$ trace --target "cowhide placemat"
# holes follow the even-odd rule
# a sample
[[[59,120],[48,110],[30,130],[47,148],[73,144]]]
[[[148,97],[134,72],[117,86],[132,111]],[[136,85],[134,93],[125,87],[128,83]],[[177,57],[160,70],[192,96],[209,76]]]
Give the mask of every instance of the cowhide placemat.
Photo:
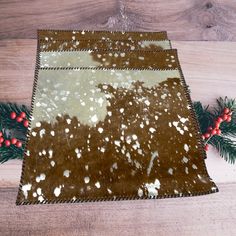
[[[217,192],[218,189],[209,176],[206,169],[204,161],[205,153],[197,120],[179,62],[176,50],[148,51],[137,50],[125,51],[83,50],[85,51],[47,52],[40,52],[37,62],[31,113],[30,125],[24,158],[21,181],[16,204],[25,204],[71,202],[155,198],[191,196]]]
[[[38,33],[39,43],[39,47],[41,51],[71,51],[85,49],[93,49],[118,50],[154,50],[171,49],[171,43],[167,36],[167,32],[148,32],[144,33],[136,32],[126,32],[125,34],[120,32],[106,31],[71,31],[63,31],[39,30]]]
[[[128,40],[132,41],[147,40],[164,40],[168,39],[167,33],[166,31],[156,32],[135,32],[129,31],[131,32],[125,31],[127,32],[113,31],[99,31],[79,30],[38,30],[38,40],[55,41],[62,41],[67,40],[65,41],[78,40]]]

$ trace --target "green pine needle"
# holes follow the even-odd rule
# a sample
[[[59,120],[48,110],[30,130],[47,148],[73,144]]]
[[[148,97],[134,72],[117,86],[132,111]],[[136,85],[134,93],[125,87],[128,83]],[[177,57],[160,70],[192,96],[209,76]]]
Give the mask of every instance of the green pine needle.
[[[214,119],[214,115],[211,114],[208,110],[209,107],[203,107],[201,103],[202,102],[194,102],[194,107],[200,127],[202,133],[205,133],[208,127],[213,123]]]
[[[220,136],[216,136],[215,134],[209,141],[209,143],[215,147],[218,151],[221,157],[222,157],[228,162],[232,164],[234,164],[236,161],[236,142],[226,137]]]
[[[24,150],[24,146],[23,146],[20,148],[17,147],[13,145],[9,145],[11,146],[9,147],[2,146],[0,149],[0,163],[3,163],[9,160],[16,159],[22,159],[23,157]]]

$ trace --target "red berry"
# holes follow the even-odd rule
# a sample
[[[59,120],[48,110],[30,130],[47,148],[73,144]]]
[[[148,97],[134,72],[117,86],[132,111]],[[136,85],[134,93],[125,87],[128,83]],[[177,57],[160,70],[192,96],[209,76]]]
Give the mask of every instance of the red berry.
[[[221,134],[221,130],[219,129],[217,129],[216,134],[219,135]]]
[[[28,120],[24,120],[23,123],[24,126],[27,127],[28,127],[29,123]]]
[[[209,138],[210,136],[210,134],[208,133],[206,133],[204,134],[205,138]]]
[[[5,146],[8,146],[6,147],[10,146],[11,142],[9,140],[5,140],[4,144],[5,142]]]
[[[11,140],[11,144],[16,144],[17,140],[16,138],[12,138]]]
[[[22,118],[25,118],[26,117],[26,113],[25,112],[21,112],[19,116]]]
[[[208,151],[209,149],[209,145],[207,143],[205,146],[205,151]]]
[[[224,120],[220,117],[218,117],[216,120],[216,122],[220,123]]]
[[[16,113],[15,112],[11,112],[10,117],[12,118],[10,119],[15,119],[16,117]]]
[[[209,126],[207,129],[207,131],[211,131],[213,129],[212,126]]]
[[[0,142],[0,147],[2,147],[2,144]]]
[[[228,114],[230,111],[230,109],[228,108],[224,108],[223,112],[224,114]]]
[[[18,122],[22,122],[23,118],[19,116],[16,118],[17,123]]]
[[[214,129],[211,131],[211,135],[215,135],[217,133],[216,129]]]
[[[227,116],[229,117],[226,119],[226,122],[231,122],[231,118],[232,120],[231,116]]]
[[[214,124],[215,128],[219,129],[218,128],[220,127],[220,123],[217,121],[215,121]]]
[[[22,142],[18,141],[16,142],[16,146],[20,148],[22,146]]]
[[[0,137],[2,137],[3,133],[1,131],[0,133]]]
[[[222,117],[222,118],[225,122],[228,118],[228,115],[226,114],[225,113]]]
[[[0,143],[4,142],[4,138],[2,137],[0,137]]]

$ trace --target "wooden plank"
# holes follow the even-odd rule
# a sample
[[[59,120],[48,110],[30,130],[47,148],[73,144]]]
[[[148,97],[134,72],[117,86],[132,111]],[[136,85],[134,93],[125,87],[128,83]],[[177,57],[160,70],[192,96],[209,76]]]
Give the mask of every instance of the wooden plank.
[[[22,160],[11,160],[4,163],[5,164],[0,164],[0,187],[15,187],[19,186],[21,173],[22,165]]]
[[[236,30],[236,0],[214,0],[213,1],[203,0],[193,1],[195,0],[183,0],[177,1],[173,0],[167,1],[156,0],[158,1],[149,0],[145,1],[139,0],[128,0],[124,6],[127,19],[135,30],[146,30],[150,31],[160,29],[166,29],[171,40],[219,40],[223,41],[236,39],[235,28]]]
[[[156,31],[167,30],[172,40],[227,40],[236,41],[236,0],[215,0],[211,1],[203,0],[182,0],[178,1],[172,0],[168,1],[154,0],[148,0],[144,1],[138,0],[101,0],[97,1],[89,0],[83,0],[61,1],[57,0],[51,1],[46,0],[29,2],[25,0],[20,1],[0,1],[0,39],[19,38],[36,38],[36,28],[75,29],[112,30]]]
[[[219,193],[196,197],[149,200],[123,201],[67,204],[19,206],[15,206],[15,200],[17,192],[17,188],[0,188],[0,203],[1,207],[0,216],[0,235],[85,235],[187,235],[236,235],[236,229],[235,225],[236,215],[236,200],[235,196],[236,192],[236,183],[221,184]]]
[[[199,100],[204,103],[211,104],[214,102],[216,97],[228,95],[228,97],[235,97],[236,85],[235,75],[236,61],[236,42],[199,42],[177,41],[173,41],[172,44],[174,48],[178,48],[178,51],[185,78],[190,87],[193,100]],[[9,101],[23,103],[29,105],[31,99],[35,62],[36,40],[25,40],[17,39],[15,40],[0,40],[0,46],[1,50],[0,57],[0,101]]]
[[[179,56],[182,69],[186,79],[187,83],[190,87],[192,99],[196,101],[199,100],[206,104],[215,104],[215,99],[221,96],[227,96],[235,99],[236,83],[235,75],[236,61],[235,59],[236,55],[236,42],[186,42],[174,41],[172,44],[173,48],[177,48]]]
[[[7,101],[23,103],[29,105],[30,103],[32,92],[36,54],[36,40],[0,40],[0,51],[1,49],[0,58],[0,84],[1,82],[0,91],[0,101]]]
[[[84,0],[76,1],[78,0],[64,1],[56,0],[50,1],[46,0],[38,1],[31,1],[29,5],[29,0],[18,1],[9,1],[0,1],[0,39],[19,38],[36,38],[36,28],[61,28],[100,29],[107,28],[107,20],[111,15],[114,16],[117,14],[117,4],[115,0],[101,0],[97,1],[89,0]]]

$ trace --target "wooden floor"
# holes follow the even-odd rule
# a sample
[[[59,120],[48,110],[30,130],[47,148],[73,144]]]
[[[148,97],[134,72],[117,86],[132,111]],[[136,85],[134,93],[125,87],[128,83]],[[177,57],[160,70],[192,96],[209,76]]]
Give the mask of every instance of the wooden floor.
[[[32,91],[36,46],[36,28],[48,28],[114,30],[156,31],[167,30],[173,45],[178,51],[185,78],[191,90],[192,99],[213,105],[216,97],[223,96],[236,97],[236,0],[197,0],[162,1],[156,0],[120,0],[80,0],[62,1],[56,0],[26,1],[0,1],[0,101],[7,101],[23,103],[29,105]],[[210,176],[214,179],[220,189],[219,193],[198,197],[156,200],[125,201],[31,206],[15,206],[15,201],[21,170],[21,160],[10,161],[0,166],[0,235],[125,235],[236,235],[236,165],[229,165],[221,159],[214,149],[210,149],[206,162]]]

